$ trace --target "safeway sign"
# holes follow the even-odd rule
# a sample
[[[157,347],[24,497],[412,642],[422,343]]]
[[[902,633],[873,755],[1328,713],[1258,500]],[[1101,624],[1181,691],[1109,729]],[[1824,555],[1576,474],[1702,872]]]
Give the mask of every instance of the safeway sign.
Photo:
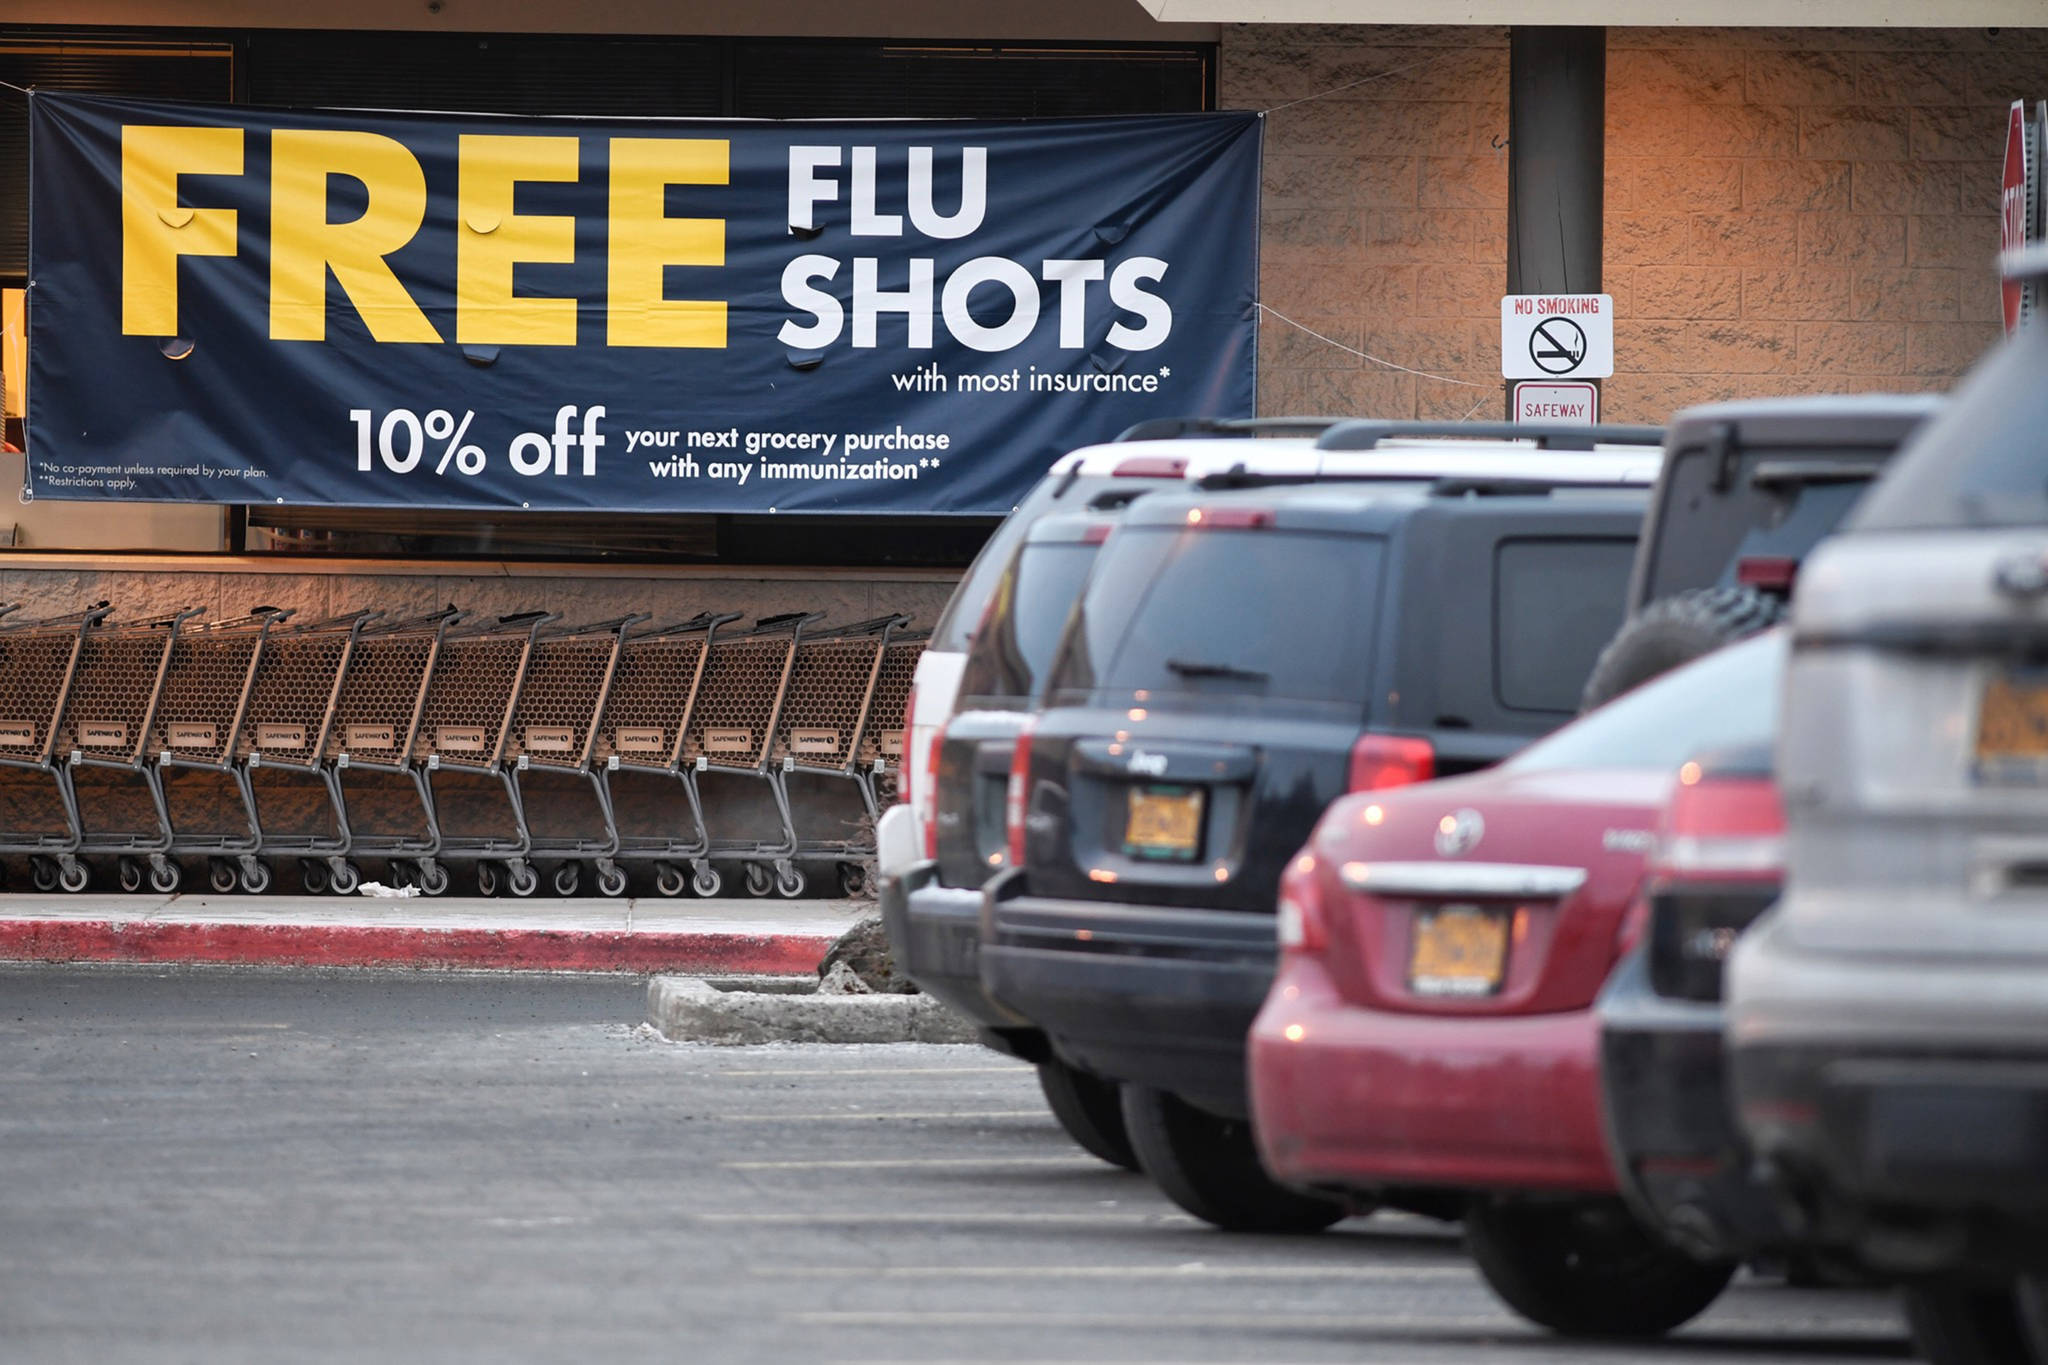
[[[1502,372],[1505,379],[1596,379],[1612,376],[1614,365],[1612,297],[1604,294],[1567,295],[1507,295],[1501,302]]]

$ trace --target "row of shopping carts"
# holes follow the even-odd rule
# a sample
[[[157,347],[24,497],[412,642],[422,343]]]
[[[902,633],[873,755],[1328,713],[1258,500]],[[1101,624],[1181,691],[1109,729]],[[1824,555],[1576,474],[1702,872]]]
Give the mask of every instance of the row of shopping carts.
[[[398,619],[367,610],[299,624],[290,610],[262,606],[237,619],[205,622],[195,610],[124,621],[103,602],[79,613],[31,620],[0,604],[0,854],[27,855],[37,889],[85,890],[98,860],[112,860],[122,890],[177,891],[187,860],[205,859],[214,890],[267,891],[276,861],[296,859],[306,891],[355,892],[367,857],[387,860],[386,881],[440,895],[451,886],[449,863],[472,863],[481,894],[533,895],[547,867],[556,893],[575,894],[589,865],[602,895],[624,895],[631,864],[648,866],[662,895],[720,893],[716,860],[739,864],[749,894],[803,895],[807,864],[836,863],[842,893],[857,892],[878,809],[893,799],[910,681],[927,636],[899,614],[827,629],[819,612],[771,616],[746,627],[730,612],[659,625],[643,614],[572,626],[550,612],[486,617],[449,609]]]

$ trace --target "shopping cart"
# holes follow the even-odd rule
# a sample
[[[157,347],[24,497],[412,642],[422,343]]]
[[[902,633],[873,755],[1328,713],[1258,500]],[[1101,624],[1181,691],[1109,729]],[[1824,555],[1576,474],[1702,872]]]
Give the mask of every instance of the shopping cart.
[[[150,765],[154,724],[180,633],[202,610],[194,608],[131,622],[111,620],[85,633],[57,744],[65,797],[80,834],[75,855],[108,855],[147,862],[152,887],[173,891],[183,878],[179,865],[170,855],[172,828],[161,785]],[[89,868],[60,860],[54,875],[67,890],[83,890],[90,878]],[[35,882],[41,889],[49,871],[37,864]]]
[[[496,895],[501,881],[516,896],[530,896],[538,887],[538,877],[527,858],[531,841],[516,779],[505,759],[509,732],[541,629],[558,619],[557,614],[539,611],[493,618],[447,631],[439,664],[429,681],[414,756],[423,761],[440,836],[439,855],[476,858],[478,891],[485,896]]]
[[[911,618],[892,614],[805,638],[797,651],[773,749],[774,775],[793,818],[797,858],[837,858],[842,891],[856,892],[865,880],[856,860],[871,852],[875,805],[871,771],[864,771],[857,758],[889,644]]]
[[[453,606],[427,614],[363,627],[341,681],[320,762],[333,776],[341,827],[347,831],[346,852],[389,857],[391,881],[417,885],[430,896],[448,890],[449,874],[437,862],[440,834],[426,771],[413,760],[429,688],[437,673],[447,632],[464,618]],[[329,886],[345,894],[353,889],[359,872],[350,864],[343,869],[340,884],[334,881],[330,864]]]
[[[270,870],[255,857],[261,835],[254,803],[248,796],[237,756],[251,690],[271,631],[293,613],[284,609],[258,606],[248,616],[217,622],[188,624],[177,632],[165,665],[161,693],[148,737],[147,755],[155,761],[146,774],[155,782],[169,830],[169,845],[158,857],[174,861],[182,855],[208,856],[212,889],[225,894],[240,885],[253,894],[269,889]],[[123,891],[139,891],[145,876],[144,860],[125,854],[118,859],[118,880]]]
[[[614,859],[620,840],[607,792],[594,756],[598,735],[618,670],[627,631],[650,618],[644,612],[590,625],[540,631],[510,721],[505,750],[518,794],[517,804],[527,820],[528,855],[563,857],[551,878],[558,895],[574,895],[581,881],[581,858],[595,859],[599,892],[611,898],[625,894],[629,881]],[[530,800],[529,782],[537,783],[542,800]]]
[[[870,807],[877,812],[897,802],[905,758],[904,743],[908,709],[914,677],[932,631],[899,632],[886,644],[855,759],[856,765],[868,775]]]
[[[0,804],[0,853],[28,853],[37,889],[47,891],[60,884],[68,891],[84,890],[90,873],[75,857],[81,834],[66,788],[58,752],[65,711],[87,635],[110,614],[104,601],[83,611],[59,616],[0,623],[0,675],[6,678],[5,700],[0,702]]]
[[[331,888],[345,895],[360,883],[360,868],[347,858],[351,841],[339,776],[327,754],[343,691],[364,629],[380,617],[380,611],[363,610],[271,632],[253,676],[245,719],[235,747],[242,797],[256,816],[262,857],[298,856],[302,886],[314,895]]]
[[[720,628],[740,618],[738,613],[703,613],[685,622],[626,635],[594,752],[605,789],[603,800],[618,838],[614,859],[654,861],[657,888],[663,896],[677,896],[688,884],[701,896],[715,896],[721,888],[721,877],[705,858],[710,842],[695,774],[702,759],[685,761],[685,747],[709,653]],[[678,788],[683,799],[680,811],[671,797]]]
[[[805,882],[791,860],[798,844],[784,790],[773,769],[773,745],[802,631],[824,613],[792,613],[761,619],[752,632],[717,640],[709,646],[696,704],[685,731],[684,759],[696,765],[710,833],[706,855],[741,861],[748,894],[765,895],[772,886],[788,898],[801,894]],[[774,839],[761,838],[760,829],[772,822],[778,827]],[[706,790],[707,781],[721,793],[714,801]]]

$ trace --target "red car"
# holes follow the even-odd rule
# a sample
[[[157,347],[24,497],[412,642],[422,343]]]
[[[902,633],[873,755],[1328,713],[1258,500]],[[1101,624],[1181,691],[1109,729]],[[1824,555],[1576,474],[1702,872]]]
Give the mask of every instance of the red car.
[[[1488,1283],[1516,1311],[1561,1333],[1646,1336],[1670,1330],[1711,1304],[1732,1274],[1731,1264],[1697,1262],[1641,1226],[1620,1200],[1603,1138],[1596,996],[1638,923],[1626,923],[1662,810],[1684,761],[1700,750],[1768,740],[1773,734],[1784,639],[1775,632],[1725,649],[1636,689],[1490,770],[1421,785],[1347,797],[1332,805],[1280,884],[1280,970],[1251,1034],[1249,1070],[1254,1125],[1262,1160],[1282,1183],[1368,1201],[1382,1191],[1422,1189],[1465,1196],[1468,1245]]]

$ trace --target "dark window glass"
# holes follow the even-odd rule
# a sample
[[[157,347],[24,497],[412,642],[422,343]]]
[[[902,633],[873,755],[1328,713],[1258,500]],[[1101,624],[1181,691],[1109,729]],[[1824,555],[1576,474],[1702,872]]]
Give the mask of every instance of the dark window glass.
[[[1367,690],[1370,646],[1384,544],[1376,537],[1286,532],[1268,529],[1234,530],[1128,527],[1106,548],[1054,666],[1052,690],[1145,690],[1154,694],[1364,702]]]
[[[1901,453],[1889,474],[1868,493],[1849,522],[1852,530],[1905,530],[2048,525],[2048,333],[2036,326],[2004,346],[1960,387],[1949,404]]]
[[[1635,542],[1624,539],[1522,539],[1503,541],[1496,551],[1496,605],[1495,666],[1499,701],[1507,708],[1571,713],[1577,711],[1581,692],[1600,650],[1615,633],[1622,620],[1627,581],[1635,554]]]
[[[1033,695],[1076,599],[1080,594],[1099,548],[1098,544],[1048,543],[1022,546],[996,587],[984,625],[972,643],[960,688],[962,698],[1025,702]]]
[[[1718,458],[1700,451],[1677,455],[1668,469],[1653,561],[1650,565],[1644,603],[1682,591],[1732,583],[1734,565],[1741,556],[1752,553],[1800,558],[1835,528],[1869,485],[1865,481],[1803,482],[1795,477],[1757,482],[1758,471],[1797,470],[1800,465],[1836,467],[1868,461],[1874,474],[1881,466],[1881,450],[1845,447],[1825,450],[1760,451],[1746,447],[1732,489],[1714,490]]]
[[[1778,629],[1727,647],[1641,686],[1526,749],[1502,766],[1518,769],[1673,769],[1701,752],[1772,741],[1776,734],[1781,677],[1787,652],[1787,632]]]

